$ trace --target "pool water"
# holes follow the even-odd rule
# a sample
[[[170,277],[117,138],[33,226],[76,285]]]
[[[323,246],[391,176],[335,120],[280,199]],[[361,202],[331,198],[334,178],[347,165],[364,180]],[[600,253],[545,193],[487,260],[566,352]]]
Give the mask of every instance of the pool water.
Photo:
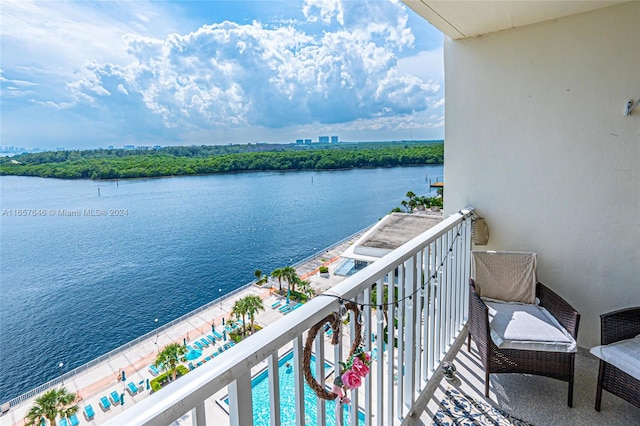
[[[289,353],[280,359],[278,372],[279,376],[281,420],[283,426],[295,425],[294,369],[293,352]],[[268,370],[265,370],[252,379],[252,394],[253,416],[255,426],[269,426],[271,408],[269,402]],[[317,425],[317,416],[316,405],[318,397],[305,382],[304,387],[305,413],[305,425]],[[326,401],[326,426],[335,426],[335,401]],[[312,354],[311,363],[311,371],[315,373],[315,358]],[[364,424],[364,414],[360,411],[358,424]],[[348,414],[345,406],[343,426],[348,424],[347,420]],[[325,362],[325,373],[333,367]],[[228,404],[228,398],[223,401]]]

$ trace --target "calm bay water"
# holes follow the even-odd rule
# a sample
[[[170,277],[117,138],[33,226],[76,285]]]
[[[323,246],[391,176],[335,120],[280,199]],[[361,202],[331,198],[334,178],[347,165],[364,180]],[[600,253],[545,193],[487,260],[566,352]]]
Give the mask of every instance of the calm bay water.
[[[425,177],[442,179],[443,166],[317,172],[262,173],[115,181],[70,181],[12,176],[0,178],[0,330],[0,402],[14,397],[61,374],[60,361],[67,372],[155,328],[155,317],[160,326],[212,300],[252,280],[256,268],[266,272],[296,262],[368,226],[400,204],[408,189],[422,195],[430,191]],[[18,209],[32,209],[26,216]]]

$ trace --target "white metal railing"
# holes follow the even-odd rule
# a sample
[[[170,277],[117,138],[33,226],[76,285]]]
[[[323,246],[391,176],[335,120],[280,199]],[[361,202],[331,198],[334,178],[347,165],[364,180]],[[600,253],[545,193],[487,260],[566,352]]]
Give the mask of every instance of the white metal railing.
[[[206,419],[204,402],[220,391],[228,392],[228,423],[233,426],[253,426],[251,370],[266,360],[270,378],[278,376],[278,356],[292,347],[294,366],[302,366],[303,342],[307,330],[331,313],[340,310],[341,301],[355,301],[361,308],[365,350],[377,352],[377,357],[361,388],[350,393],[351,405],[363,412],[365,425],[395,425],[408,415],[420,393],[466,322],[468,299],[467,284],[470,271],[471,223],[472,208],[455,214],[319,296],[224,353],[156,393],[130,407],[106,424],[154,425],[171,423],[191,411],[195,424],[222,423],[222,419]],[[327,344],[323,335],[318,335],[314,347],[317,364],[323,365],[325,359],[337,364],[349,350],[352,338],[340,338],[341,342],[330,350],[324,349]],[[305,410],[303,394],[304,379],[300,368],[294,368],[295,416],[297,425],[305,425]],[[271,425],[279,424],[280,394],[277,380],[270,379],[268,396],[271,408]],[[327,416],[325,404],[320,401],[315,408],[319,426],[324,426]],[[351,320],[346,334],[354,335],[355,315],[351,312]],[[358,415],[351,415],[349,424],[353,426],[359,424]],[[321,367],[316,367],[316,377],[324,377]],[[376,288],[376,301],[370,300]],[[330,386],[334,378],[325,383]]]

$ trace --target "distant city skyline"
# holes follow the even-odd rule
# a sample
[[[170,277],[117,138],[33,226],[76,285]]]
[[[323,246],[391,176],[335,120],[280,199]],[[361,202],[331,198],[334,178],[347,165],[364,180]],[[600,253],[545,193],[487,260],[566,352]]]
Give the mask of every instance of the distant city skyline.
[[[92,149],[109,146],[140,145],[150,146],[267,143],[295,143],[299,138],[340,135],[339,141],[432,140],[443,139],[444,108],[442,34],[401,3],[394,1],[341,2],[337,0],[274,1],[124,1],[98,2],[6,0],[0,10],[0,47],[3,53],[0,59],[0,138],[3,148],[11,146],[31,149]]]

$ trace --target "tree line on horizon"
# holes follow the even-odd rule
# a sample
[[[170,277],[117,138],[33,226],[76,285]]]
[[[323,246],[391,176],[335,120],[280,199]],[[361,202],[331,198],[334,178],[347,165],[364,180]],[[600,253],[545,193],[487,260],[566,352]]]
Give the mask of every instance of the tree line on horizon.
[[[334,147],[307,149],[294,149],[295,145],[286,145],[279,150],[263,151],[226,152],[220,146],[184,147],[170,147],[149,151],[105,150],[63,151],[28,154],[0,159],[0,175],[34,176],[67,179],[112,179],[210,174],[262,171],[312,170],[327,170],[425,165],[430,164],[442,164],[444,160],[444,144],[439,142],[407,143],[389,143],[345,144]]]

